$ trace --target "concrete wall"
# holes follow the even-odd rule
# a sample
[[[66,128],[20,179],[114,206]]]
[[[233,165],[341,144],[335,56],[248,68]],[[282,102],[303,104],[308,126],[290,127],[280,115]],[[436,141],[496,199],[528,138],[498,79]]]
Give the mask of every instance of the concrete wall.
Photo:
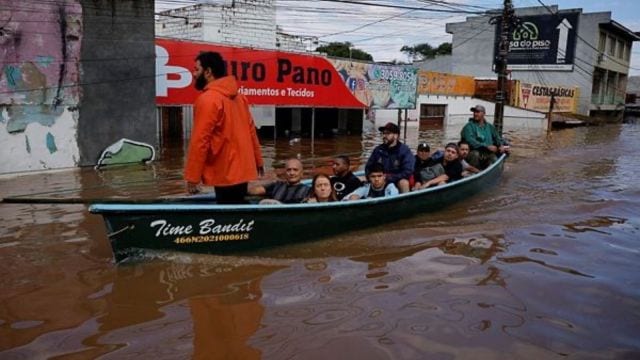
[[[276,16],[274,0],[240,0],[232,1],[228,0],[215,4],[202,4],[165,11],[160,14],[155,26],[157,36],[178,38],[256,47],[272,49],[276,49]]]
[[[28,171],[93,165],[104,148],[124,137],[156,145],[154,40],[153,27],[154,4],[152,0],[123,2],[115,0],[104,1],[28,2],[12,0],[4,3],[0,13],[5,38],[0,43],[0,147],[0,174]]]
[[[93,165],[104,148],[124,137],[157,146],[157,123],[155,113],[155,93],[154,0],[129,1],[109,0],[83,0],[84,20],[84,32],[81,54],[81,67],[82,99],[79,111],[78,132],[78,145],[80,149],[80,165]]]
[[[441,55],[443,56],[438,56],[433,59],[429,59],[421,61],[415,62],[414,61],[413,65],[418,67],[422,70],[453,74],[453,59],[452,55]]]
[[[84,35],[82,30],[83,22],[82,9],[78,1],[33,3],[19,0],[3,1],[0,11],[0,23],[2,27],[0,38],[0,154],[0,174],[76,166],[79,161],[79,151],[76,141],[80,95],[78,59],[80,54],[80,45]]]

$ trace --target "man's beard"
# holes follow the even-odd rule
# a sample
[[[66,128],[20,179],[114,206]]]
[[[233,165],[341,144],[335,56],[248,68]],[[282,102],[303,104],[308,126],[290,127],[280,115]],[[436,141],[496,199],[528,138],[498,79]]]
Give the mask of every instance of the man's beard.
[[[200,91],[204,89],[206,87],[207,83],[207,81],[203,74],[200,74],[195,80],[195,81],[194,85],[196,89]]]

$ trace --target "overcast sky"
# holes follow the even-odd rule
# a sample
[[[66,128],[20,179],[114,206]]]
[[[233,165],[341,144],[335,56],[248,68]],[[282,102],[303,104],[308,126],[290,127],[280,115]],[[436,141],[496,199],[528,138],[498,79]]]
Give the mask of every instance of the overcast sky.
[[[349,41],[356,47],[371,53],[376,61],[407,60],[407,56],[398,51],[404,45],[413,45],[426,42],[434,46],[451,41],[451,35],[445,32],[445,23],[464,21],[466,17],[474,15],[461,13],[460,11],[481,12],[502,7],[502,1],[490,0],[352,0],[370,3],[387,4],[409,7],[404,9],[358,4],[342,4],[333,1],[295,0],[277,0],[277,24],[288,34],[319,37],[322,42],[339,41]],[[613,19],[633,31],[640,31],[640,1],[632,0],[555,0],[541,0],[545,5],[558,5],[561,10],[576,8],[582,8],[584,12],[611,11]],[[631,60],[630,75],[640,75],[640,42],[634,44]],[[156,0],[157,10],[189,5],[198,2],[186,0]],[[541,6],[538,0],[513,0],[515,7]],[[223,3],[230,3],[230,0],[210,0],[202,2]],[[447,3],[447,6],[434,6],[433,2]],[[426,11],[410,8],[433,9],[442,11]]]

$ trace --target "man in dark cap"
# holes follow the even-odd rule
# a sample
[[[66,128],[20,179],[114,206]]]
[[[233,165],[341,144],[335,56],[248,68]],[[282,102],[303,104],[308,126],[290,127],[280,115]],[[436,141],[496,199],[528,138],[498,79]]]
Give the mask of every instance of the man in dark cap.
[[[415,159],[409,147],[399,141],[399,127],[395,124],[390,122],[378,129],[383,135],[383,144],[379,145],[374,149],[365,166],[365,172],[368,174],[373,164],[378,163],[383,165],[385,175],[387,182],[394,183],[401,193],[409,192],[410,188],[409,178],[413,175]]]
[[[466,161],[472,166],[479,169],[484,169],[497,160],[497,155],[510,151],[497,131],[493,124],[486,122],[485,116],[486,112],[485,107],[481,105],[477,105],[469,110],[473,112],[473,116],[463,128],[461,132],[461,139],[467,142],[470,146],[471,150],[467,156]]]
[[[462,178],[463,167],[459,160],[458,146],[454,143],[448,143],[445,147],[444,157],[435,165],[424,170],[420,179],[421,183],[416,189],[426,188],[433,186],[441,185],[446,183],[456,181]]]
[[[415,157],[415,161],[413,177],[414,181],[412,187],[416,188],[420,188],[421,178],[420,171],[426,168],[434,165],[438,163],[442,158],[444,154],[441,150],[435,151],[432,155],[430,151],[430,146],[425,142],[418,145]]]

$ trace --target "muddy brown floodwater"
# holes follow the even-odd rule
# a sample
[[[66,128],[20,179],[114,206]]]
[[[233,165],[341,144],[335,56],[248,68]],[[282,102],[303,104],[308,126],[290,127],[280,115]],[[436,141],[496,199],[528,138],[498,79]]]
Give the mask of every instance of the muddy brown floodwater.
[[[640,359],[640,124],[621,124],[560,130],[547,135],[523,131],[509,132],[514,151],[499,185],[460,204],[393,224],[322,240],[261,250],[240,257],[157,252],[123,265],[114,265],[101,217],[89,214],[85,205],[0,204],[0,359],[35,359],[46,358],[165,359],[194,358],[213,359],[436,359],[466,358],[491,359]],[[89,199],[103,197],[149,197],[181,193],[182,147],[165,148],[163,161],[150,166],[137,165],[97,172],[91,169],[65,171],[0,180],[1,196],[54,191],[62,196]],[[329,170],[327,155],[348,152],[359,166],[380,138],[369,132],[363,136],[316,141],[312,148],[307,140],[263,143],[268,164],[279,168],[286,157],[302,155],[309,174]],[[441,130],[422,131],[417,139],[437,144],[448,139]]]

